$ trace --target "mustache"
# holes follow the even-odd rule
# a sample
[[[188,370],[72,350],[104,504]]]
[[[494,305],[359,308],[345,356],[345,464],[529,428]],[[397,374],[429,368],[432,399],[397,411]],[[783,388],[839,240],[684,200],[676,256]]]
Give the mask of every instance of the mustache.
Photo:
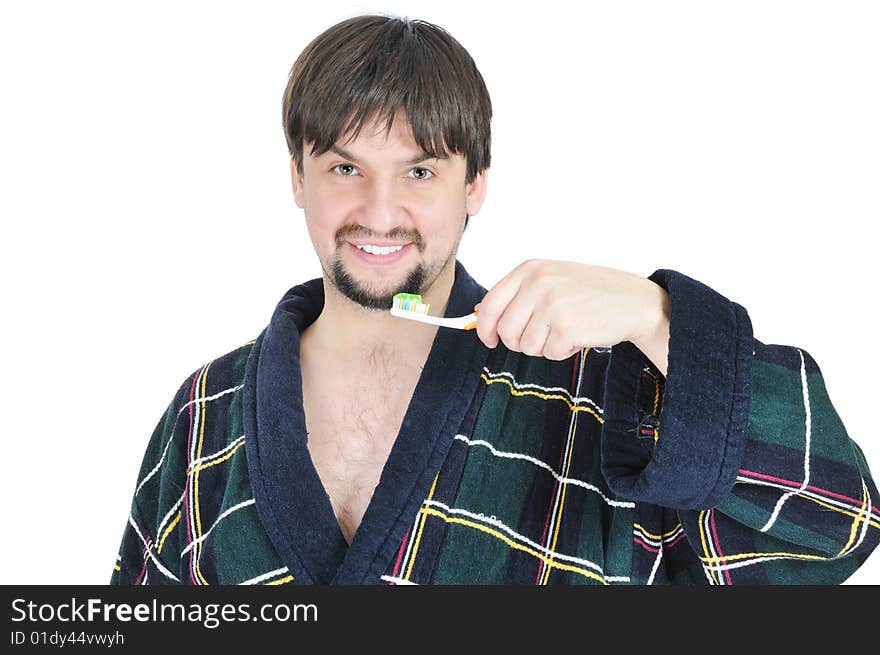
[[[378,240],[401,241],[413,242],[417,246],[422,246],[422,240],[420,234],[409,234],[403,231],[397,230],[391,232],[385,235],[380,235],[374,234],[368,230],[350,229],[345,229],[336,234],[336,244],[341,246],[349,239],[365,239],[374,238]]]

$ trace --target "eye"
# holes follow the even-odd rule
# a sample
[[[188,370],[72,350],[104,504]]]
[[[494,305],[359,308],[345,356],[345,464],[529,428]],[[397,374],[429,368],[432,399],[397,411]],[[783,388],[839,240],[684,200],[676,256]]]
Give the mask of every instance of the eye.
[[[410,170],[413,171],[420,171],[429,175],[426,177],[422,176],[418,176],[414,179],[421,180],[426,180],[430,179],[434,176],[433,172],[426,168],[420,167],[416,167]]]
[[[426,181],[433,178],[434,174],[433,171],[423,167],[415,167],[410,169],[410,173],[414,171],[418,172],[413,179],[420,181]],[[333,166],[330,170],[331,172],[338,171],[338,174],[344,177],[350,177],[354,176],[354,173],[346,173],[347,170],[357,171],[356,167],[347,163],[343,163]]]
[[[331,168],[330,170],[333,171],[342,167],[346,167],[352,169],[357,170],[353,165],[345,163],[341,164],[339,164]],[[352,176],[350,175],[345,173],[341,173],[342,176]]]

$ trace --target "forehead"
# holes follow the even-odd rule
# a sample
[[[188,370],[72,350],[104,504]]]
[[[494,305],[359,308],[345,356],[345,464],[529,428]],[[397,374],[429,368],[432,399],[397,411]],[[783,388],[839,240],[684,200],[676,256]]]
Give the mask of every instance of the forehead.
[[[380,151],[400,153],[404,152],[410,154],[413,158],[425,155],[415,139],[410,126],[406,119],[398,114],[396,115],[390,130],[386,130],[385,124],[375,121],[365,121],[356,137],[353,130],[340,136],[332,146],[330,152],[353,159],[360,153],[370,151]]]
[[[413,152],[412,156],[408,157],[404,155],[403,159],[399,158],[394,162],[405,165],[413,165],[428,161],[439,162],[448,158],[436,158],[423,151],[414,145],[414,149],[407,148],[405,152]],[[328,157],[334,156],[334,154],[357,164],[362,164],[361,155],[355,153],[336,143],[330,147],[330,150],[323,156]]]
[[[395,112],[390,131],[384,118],[372,117],[364,121],[356,138],[352,127],[351,116],[346,124],[349,128],[341,134],[330,148],[322,157],[339,156],[360,164],[359,159],[386,158],[393,159],[394,163],[413,164],[429,161],[437,163],[447,162],[451,164],[456,159],[464,160],[463,156],[448,152],[439,158],[430,157],[418,144],[404,110],[400,108]]]

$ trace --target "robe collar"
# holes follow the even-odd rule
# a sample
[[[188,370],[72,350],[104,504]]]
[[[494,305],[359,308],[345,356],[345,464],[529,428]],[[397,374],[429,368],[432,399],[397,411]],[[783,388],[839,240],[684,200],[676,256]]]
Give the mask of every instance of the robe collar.
[[[344,539],[327,494],[308,453],[298,335],[320,315],[324,304],[323,278],[316,278],[287,290],[275,309],[270,322],[254,343],[247,362],[243,393],[243,418],[248,468],[258,514],[274,547],[297,584],[375,584],[391,564],[398,547],[429,490],[469,406],[490,352],[473,332],[439,327],[396,439],[362,521],[349,546]],[[487,292],[471,278],[459,260],[455,261],[455,277],[444,316],[466,316]]]

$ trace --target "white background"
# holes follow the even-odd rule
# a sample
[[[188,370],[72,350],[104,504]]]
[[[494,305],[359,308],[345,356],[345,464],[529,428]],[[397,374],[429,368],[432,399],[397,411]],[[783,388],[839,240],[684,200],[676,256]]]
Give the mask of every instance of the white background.
[[[280,100],[292,62],[310,40],[344,17],[376,11],[423,19],[445,27],[470,51],[486,81],[494,105],[492,162],[486,202],[464,235],[458,258],[486,289],[529,257],[582,261],[648,275],[660,267],[684,272],[747,308],[758,340],[804,348],[819,362],[832,403],[877,474],[880,470],[874,342],[878,333],[875,225],[880,217],[880,84],[880,12],[873,2],[541,2],[539,6],[448,1],[434,3],[154,2],[8,2],[0,8],[2,228],[3,446],[2,479],[4,539],[0,540],[0,583],[107,583],[112,572],[147,439],[179,384],[199,365],[257,336],[286,289],[321,273],[290,188]],[[880,555],[875,554],[848,582],[880,584]]]

